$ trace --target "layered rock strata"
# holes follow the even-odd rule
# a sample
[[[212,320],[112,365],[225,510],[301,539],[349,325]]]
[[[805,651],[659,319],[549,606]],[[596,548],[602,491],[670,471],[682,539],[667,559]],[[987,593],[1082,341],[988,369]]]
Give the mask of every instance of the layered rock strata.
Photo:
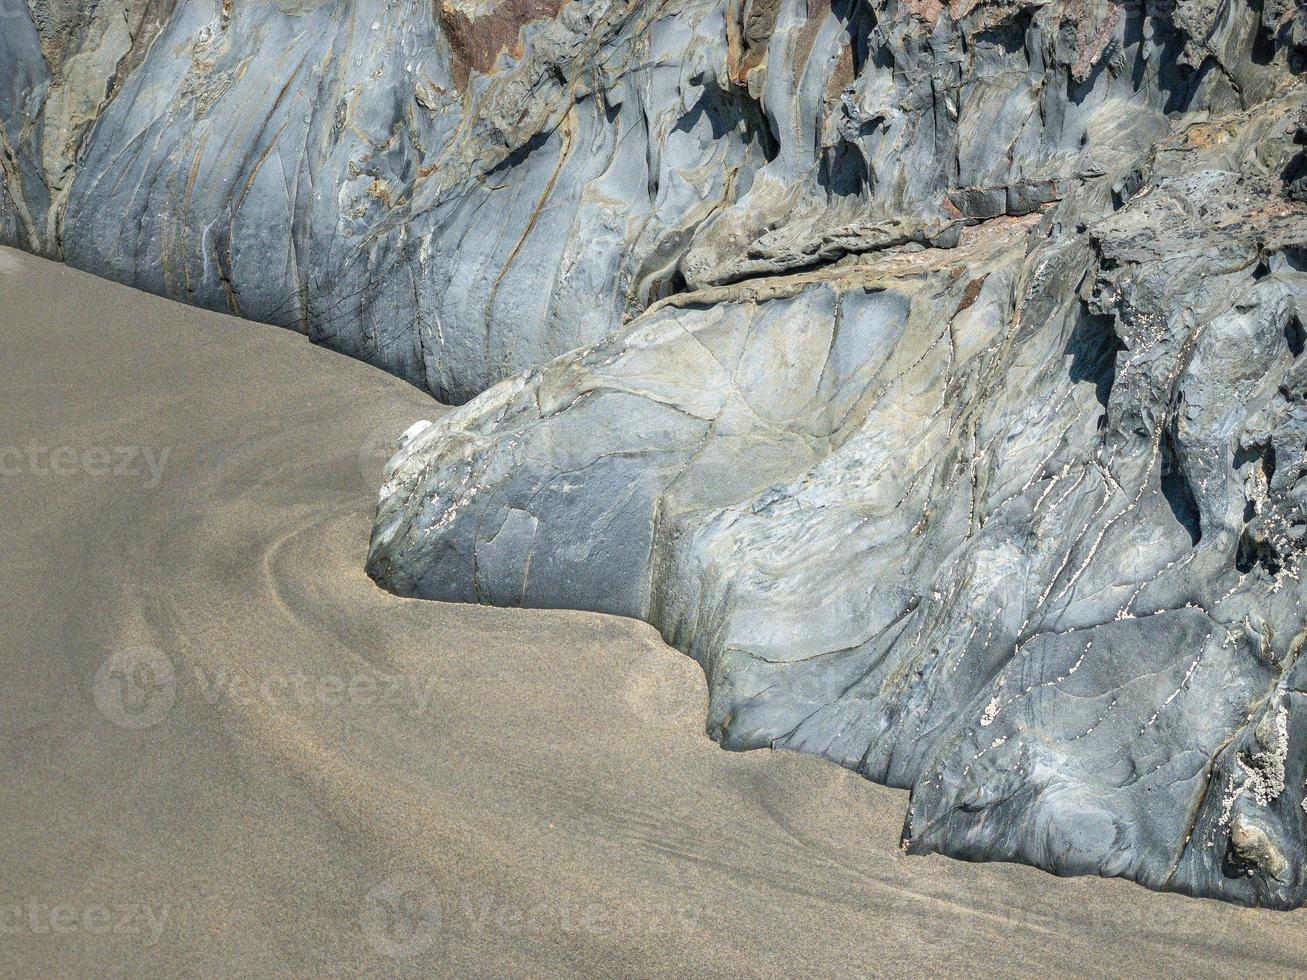
[[[905,848],[1131,878],[1151,887],[1284,908],[1307,900],[1301,555],[1307,548],[1307,85],[1307,10],[1291,1],[956,0],[393,3],[10,3],[0,54],[16,66],[0,95],[4,175],[0,236],[138,287],[288,327],[401,375],[462,407],[404,441],[383,485],[368,570],[388,589],[425,598],[600,610],[647,619],[704,666],[711,689],[709,732],[730,748],[785,747],[822,755],[879,781],[912,789]]]

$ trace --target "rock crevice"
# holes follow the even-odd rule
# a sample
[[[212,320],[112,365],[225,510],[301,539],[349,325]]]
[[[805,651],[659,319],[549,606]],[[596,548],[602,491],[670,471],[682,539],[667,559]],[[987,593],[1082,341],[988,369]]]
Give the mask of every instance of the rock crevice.
[[[500,604],[581,608],[646,618],[703,666],[711,689],[708,730],[728,748],[795,748],[913,792],[903,836],[907,850],[1030,863],[1059,873],[1121,875],[1152,887],[1288,909],[1307,899],[1301,559],[1307,545],[1304,313],[1307,308],[1307,13],[1293,1],[714,0],[311,4],[120,2],[32,4],[0,33],[0,51],[15,67],[0,89],[0,238],[157,293],[285,326],[400,375],[461,407],[409,438],[386,469],[368,566],[377,581],[402,595]]]

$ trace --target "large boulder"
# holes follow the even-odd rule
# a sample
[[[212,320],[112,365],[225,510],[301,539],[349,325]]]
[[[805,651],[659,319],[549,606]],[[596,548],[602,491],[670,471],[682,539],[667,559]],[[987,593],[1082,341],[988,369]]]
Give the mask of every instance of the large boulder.
[[[1045,211],[968,225],[953,248],[904,245],[812,270],[699,289],[663,300],[609,339],[503,383],[423,432],[389,463],[373,538],[369,572],[400,594],[464,601],[595,609],[648,619],[703,665],[711,685],[709,732],[730,748],[783,747],[823,755],[879,781],[913,789],[903,843],[910,850],[1031,863],[1062,874],[1123,875],[1153,887],[1285,908],[1307,899],[1303,755],[1307,710],[1297,658],[1303,644],[1301,557],[1307,546],[1307,336],[1307,207],[1286,194],[1302,90],[1252,110],[1176,128],[1129,174],[1083,179]]]
[[[666,0],[361,0],[331,4],[232,0],[0,0],[0,239],[160,294],[284,326],[400,375],[461,407],[408,439],[386,471],[368,568],[381,584],[407,596],[589,609],[647,618],[704,666],[712,691],[708,730],[729,747],[794,747],[913,791],[904,845],[971,858],[1022,860],[1062,873],[1123,874],[1147,885],[1281,907],[1303,903],[1305,892],[1300,556],[1307,545],[1303,314],[1307,257],[1307,117],[1303,116],[1307,13],[1296,0]]]

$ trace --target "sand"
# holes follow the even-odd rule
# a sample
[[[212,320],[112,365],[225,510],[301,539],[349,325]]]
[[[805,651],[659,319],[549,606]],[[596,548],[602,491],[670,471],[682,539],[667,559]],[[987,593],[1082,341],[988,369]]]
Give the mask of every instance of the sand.
[[[193,310],[17,253],[0,250],[0,746],[0,975],[41,977],[174,975],[653,976],[863,976],[939,974],[1284,975],[1307,969],[1306,918],[1155,894],[1123,881],[1056,878],[1028,868],[905,856],[896,847],[907,794],[874,786],[826,762],[783,752],[725,753],[702,734],[705,691],[701,671],[644,624],[591,614],[490,609],[395,599],[362,573],[383,441],[443,409],[407,384],[278,329]]]

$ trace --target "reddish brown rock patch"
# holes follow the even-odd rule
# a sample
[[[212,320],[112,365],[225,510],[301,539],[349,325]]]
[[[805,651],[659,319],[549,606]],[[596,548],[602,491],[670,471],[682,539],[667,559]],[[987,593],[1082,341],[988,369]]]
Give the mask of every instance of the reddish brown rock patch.
[[[452,68],[454,79],[460,89],[465,88],[471,71],[486,73],[491,72],[500,54],[506,51],[516,56],[522,55],[521,28],[530,22],[555,18],[565,0],[505,0],[483,12],[478,12],[471,16],[458,4],[449,0],[441,0],[438,8],[440,21],[453,56]]]

